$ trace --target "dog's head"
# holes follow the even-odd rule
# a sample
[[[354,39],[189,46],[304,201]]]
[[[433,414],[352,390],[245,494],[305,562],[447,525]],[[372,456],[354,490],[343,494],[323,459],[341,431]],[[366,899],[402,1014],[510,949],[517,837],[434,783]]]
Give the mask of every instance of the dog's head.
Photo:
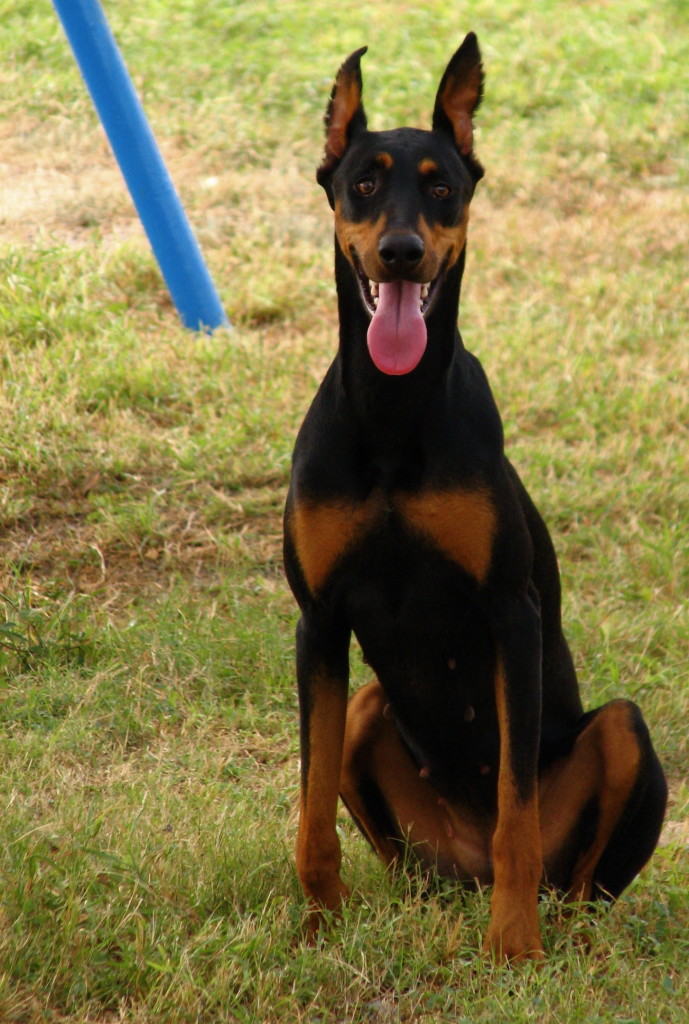
[[[326,117],[325,157],[316,174],[334,211],[337,242],[358,280],[361,300],[370,318],[368,341],[373,362],[386,374],[409,373],[419,362],[426,347],[426,323],[446,275],[459,261],[465,247],[469,203],[483,169],[473,153],[473,114],[481,100],[483,81],[481,59],[476,36],[471,32],[451,59],[438,88],[430,131],[405,128],[379,132],[369,132],[363,106],[360,61],[365,49],[358,50],[345,61],[337,75]]]

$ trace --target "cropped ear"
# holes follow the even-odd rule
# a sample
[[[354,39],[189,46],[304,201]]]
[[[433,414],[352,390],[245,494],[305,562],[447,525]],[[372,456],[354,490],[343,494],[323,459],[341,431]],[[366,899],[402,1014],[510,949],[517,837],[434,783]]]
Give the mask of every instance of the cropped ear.
[[[350,55],[340,68],[333,87],[331,97],[325,117],[326,139],[324,160],[317,172],[317,180],[327,191],[330,199],[329,180],[333,170],[341,159],[354,135],[366,129],[367,121],[361,101],[363,87],[360,65],[360,60],[368,47],[363,47]]]
[[[450,61],[441,80],[436,98],[432,122],[433,130],[450,132],[460,153],[465,156],[470,156],[473,148],[473,132],[472,115],[479,105],[482,97],[484,79],[480,53],[476,36],[472,31],[465,38],[462,44]]]

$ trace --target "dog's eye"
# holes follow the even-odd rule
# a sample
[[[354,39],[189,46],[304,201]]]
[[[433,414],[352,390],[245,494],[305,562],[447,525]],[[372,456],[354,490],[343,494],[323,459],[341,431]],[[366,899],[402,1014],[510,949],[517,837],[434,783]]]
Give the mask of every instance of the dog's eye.
[[[356,182],[353,187],[356,193],[362,196],[370,196],[375,190],[375,181],[371,178],[366,177]]]
[[[452,193],[452,188],[446,182],[435,182],[431,188],[431,195],[437,199],[447,199]]]

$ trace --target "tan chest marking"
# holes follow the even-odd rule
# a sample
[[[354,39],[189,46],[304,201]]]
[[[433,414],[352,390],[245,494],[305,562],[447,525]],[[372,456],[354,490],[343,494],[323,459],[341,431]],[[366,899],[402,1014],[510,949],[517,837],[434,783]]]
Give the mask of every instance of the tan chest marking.
[[[297,503],[291,517],[290,526],[293,542],[307,585],[312,593],[317,593],[324,585],[341,556],[359,541],[374,526],[382,511],[382,503],[377,495],[361,503],[343,502],[319,503],[304,501]]]
[[[479,582],[483,582],[490,567],[494,539],[497,526],[497,515],[488,490],[430,491],[400,498],[395,503],[403,519],[416,531],[433,542],[442,552]]]

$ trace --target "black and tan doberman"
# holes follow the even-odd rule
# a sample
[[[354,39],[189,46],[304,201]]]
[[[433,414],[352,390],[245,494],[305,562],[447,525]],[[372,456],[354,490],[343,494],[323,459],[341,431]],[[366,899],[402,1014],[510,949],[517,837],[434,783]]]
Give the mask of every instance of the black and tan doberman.
[[[470,201],[483,170],[474,153],[472,119],[482,95],[483,73],[476,36],[469,33],[440,80],[430,131],[407,128],[370,132],[361,101],[360,49],[339,70],[327,114],[325,157],[317,175],[335,215],[335,265],[340,327],[339,349],[298,434],[285,516],[285,566],[301,615],[296,635],[303,778],[296,866],[310,905],[309,929],[318,928],[324,910],[336,913],[348,891],[340,876],[341,851],[335,827],[338,792],[371,845],[389,866],[409,858],[456,879],[492,884],[491,919],[484,947],[499,958],[543,957],[536,898],[542,884],[584,901],[616,897],[642,868],[656,845],[666,802],[666,782],[638,707],[621,698],[585,714],[561,622],[559,570],[548,531],[503,449],[502,424],[481,365],[464,347],[456,325]],[[377,679],[348,698],[349,647],[352,631]]]

